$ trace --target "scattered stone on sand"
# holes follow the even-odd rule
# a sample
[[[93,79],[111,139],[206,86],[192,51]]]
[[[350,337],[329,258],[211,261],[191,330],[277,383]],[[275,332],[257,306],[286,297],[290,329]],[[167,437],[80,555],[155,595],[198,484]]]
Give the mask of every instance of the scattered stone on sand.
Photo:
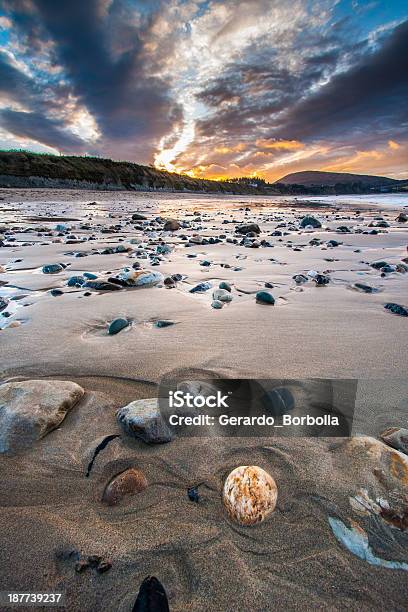
[[[380,270],[383,268],[388,266],[389,265],[386,261],[380,260],[381,261],[376,261],[371,263],[370,266],[374,268],[374,269],[378,269]]]
[[[387,429],[380,434],[380,438],[389,446],[408,455],[408,429],[396,427],[392,427]]]
[[[169,612],[169,608],[167,596],[163,586],[155,576],[148,576],[143,581],[140,587],[139,592],[131,612]]]
[[[42,268],[42,272],[45,274],[55,274],[60,272],[64,270],[65,266],[61,264],[47,264],[49,265],[44,265]]]
[[[197,487],[190,487],[187,491],[187,493],[189,500],[195,503],[199,503],[200,499],[200,498]]]
[[[64,292],[62,290],[55,288],[50,290],[50,294],[54,297],[57,297],[63,295]]]
[[[136,270],[132,268],[124,268],[118,275],[118,279],[125,282],[125,286],[132,287],[151,287],[156,285],[163,281],[163,276],[160,272],[145,270]]]
[[[358,291],[365,293],[369,293],[367,294],[378,292],[378,289],[367,284],[365,283],[357,282],[350,285],[351,288],[357,291]]]
[[[116,475],[106,486],[102,498],[102,502],[108,505],[115,505],[121,501],[125,496],[132,495],[142,492],[146,488],[148,483],[144,474],[139,470],[135,468],[130,468]]]
[[[293,410],[295,406],[295,401],[292,392],[287,387],[278,387],[266,392],[262,399],[265,408],[274,416],[280,416],[284,414],[287,414]]]
[[[248,223],[250,224],[246,224],[238,225],[236,228],[236,232],[242,234],[249,234],[251,233],[256,234],[260,234],[261,231],[258,224],[254,223]]]
[[[221,281],[219,284],[219,289],[221,289],[225,290],[229,292],[231,292],[231,285],[225,281]]]
[[[267,291],[261,290],[256,293],[256,302],[259,303],[264,304],[273,305],[275,304],[275,300],[271,293]]]
[[[297,274],[293,276],[294,281],[295,279],[296,284],[302,284],[308,282],[308,277],[303,274]]]
[[[117,318],[110,323],[108,330],[108,334],[111,335],[115,335],[130,325],[130,321],[126,319],[122,318]]]
[[[31,446],[33,442],[41,438],[54,429],[62,422],[69,411],[84,396],[84,390],[74,382],[57,380],[29,380],[25,381],[6,383],[0,386],[0,452],[12,451],[21,448]]]
[[[165,222],[164,227],[164,231],[176,231],[180,229],[181,227],[180,223],[177,220],[173,219],[169,219]]]
[[[303,217],[301,221],[300,222],[300,227],[305,228],[309,226],[313,228],[321,228],[322,226],[320,221],[314,217],[310,215]]]
[[[222,301],[218,300],[213,300],[211,304],[212,308],[215,309],[222,309],[224,304]]]
[[[100,280],[89,280],[82,286],[84,287],[92,289],[99,291],[116,291],[122,289],[121,285],[106,281]]]
[[[400,315],[401,316],[408,317],[408,309],[405,307],[396,303],[385,303],[384,308],[389,310],[394,314]]]
[[[133,214],[132,215],[132,220],[147,220],[147,217],[144,215],[139,213],[135,213]]]
[[[134,401],[118,410],[116,414],[116,417],[119,424],[127,434],[133,437],[142,439],[145,442],[151,444],[159,444],[171,441],[172,435],[160,412],[158,398],[149,398]]]
[[[189,292],[192,293],[202,293],[207,291],[212,287],[212,283],[208,282],[202,282],[193,287]]]
[[[400,213],[396,219],[396,221],[400,223],[404,223],[408,222],[408,216],[406,213],[402,212],[400,212]]]
[[[0,297],[0,312],[4,310],[9,304],[9,300],[6,300],[8,299],[4,297]]]
[[[171,326],[175,324],[173,321],[167,320],[157,320],[154,325],[155,327],[159,328],[163,328]]]
[[[316,274],[312,279],[316,284],[316,286],[324,286],[330,283],[330,279],[327,275],[321,274]]]
[[[213,292],[213,299],[217,301],[226,302],[231,302],[233,298],[233,297],[229,291],[225,289],[215,289]]]
[[[264,470],[257,466],[239,466],[230,473],[225,482],[223,492],[223,501],[229,515],[233,520],[242,525],[252,525],[261,522],[275,509],[277,498],[277,486],[273,478]]]

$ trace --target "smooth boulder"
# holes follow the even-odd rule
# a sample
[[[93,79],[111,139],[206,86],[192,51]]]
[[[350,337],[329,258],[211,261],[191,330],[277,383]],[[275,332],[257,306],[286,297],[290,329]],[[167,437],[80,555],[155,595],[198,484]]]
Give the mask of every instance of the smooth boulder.
[[[275,304],[275,300],[271,293],[267,291],[258,291],[256,294],[256,302],[259,303],[264,304],[273,305]]]
[[[6,452],[30,446],[37,440],[43,437],[58,426],[64,419],[66,415],[84,395],[84,389],[74,382],[57,380],[29,380],[25,381],[7,383],[0,386],[0,452]]]
[[[303,217],[301,221],[300,222],[300,227],[303,228],[310,226],[314,228],[321,228],[322,226],[319,220],[314,217],[310,215]]]
[[[116,414],[117,421],[127,435],[135,438],[139,438],[145,442],[151,444],[159,444],[171,441],[172,435],[160,412],[157,398],[148,398],[134,401],[118,410]]]

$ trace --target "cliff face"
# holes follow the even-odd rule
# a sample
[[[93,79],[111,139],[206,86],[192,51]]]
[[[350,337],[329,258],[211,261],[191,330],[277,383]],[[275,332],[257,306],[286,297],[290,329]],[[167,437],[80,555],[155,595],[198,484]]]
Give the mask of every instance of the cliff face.
[[[260,189],[237,183],[221,182],[192,178],[188,176],[163,171],[147,166],[140,165],[129,162],[118,162],[107,159],[73,156],[58,156],[25,152],[16,152],[0,151],[0,187],[50,187],[116,190],[120,189],[141,190],[159,190],[216,192],[241,194],[250,193],[265,193]]]

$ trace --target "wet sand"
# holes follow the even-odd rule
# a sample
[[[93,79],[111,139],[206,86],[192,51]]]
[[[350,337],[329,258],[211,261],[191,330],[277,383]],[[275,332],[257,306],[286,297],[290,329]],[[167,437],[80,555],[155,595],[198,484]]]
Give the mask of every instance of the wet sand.
[[[48,190],[0,190],[0,229],[4,246],[0,248],[0,295],[9,300],[0,332],[2,382],[43,378],[75,381],[85,389],[85,396],[69,413],[60,426],[27,450],[0,456],[0,476],[4,493],[0,509],[1,539],[1,590],[67,590],[68,610],[131,610],[141,583],[148,574],[157,576],[166,589],[171,610],[348,610],[405,609],[408,592],[407,571],[376,566],[350,552],[337,538],[329,523],[329,516],[364,529],[378,557],[406,564],[407,534],[372,513],[358,513],[349,501],[365,490],[369,498],[404,499],[408,488],[408,457],[371,439],[182,438],[154,447],[121,435],[114,413],[130,401],[155,396],[160,379],[171,371],[208,372],[215,378],[358,378],[354,435],[378,436],[387,426],[407,427],[407,319],[383,308],[389,302],[407,306],[408,271],[382,272],[369,264],[381,260],[399,267],[407,256],[408,224],[395,222],[399,210],[366,207],[359,215],[351,206],[296,205],[295,200],[241,197],[220,198],[176,194],[102,193]],[[254,527],[239,527],[226,516],[220,496],[225,477],[237,465],[259,465],[272,474],[278,485],[278,509],[263,523]],[[160,282],[155,286],[106,292],[66,285],[69,278],[88,272],[107,280],[138,261],[142,269],[183,277],[170,289]],[[112,508],[100,503],[104,486],[113,476],[128,467],[136,467],[145,473],[149,487]],[[105,574],[75,572],[70,550],[111,559],[113,567]],[[261,230],[258,249],[245,246],[235,228],[242,223],[257,223]],[[219,310],[211,307],[213,291],[222,280],[231,285],[232,301]],[[131,321],[131,325],[113,337],[107,334],[108,323],[120,316]],[[117,435],[97,456],[88,478],[86,472],[96,447],[106,435]],[[255,295],[269,283],[275,306],[256,303]],[[321,221],[323,228],[298,230],[300,219],[309,214]],[[172,217],[188,224],[175,232],[163,232],[164,220]],[[307,275],[312,269],[331,279],[321,288]],[[43,274],[42,266],[63,262],[67,267],[57,274]],[[221,242],[184,246],[194,234]],[[186,490],[194,485],[199,487],[200,503],[190,502]],[[213,287],[204,293],[190,293],[191,288],[208,280]],[[351,287],[365,282],[377,291],[368,294]],[[133,213],[141,213],[156,225],[132,220]],[[172,250],[158,257],[156,247],[163,242]],[[173,326],[156,328],[157,320],[172,320]],[[297,285],[292,276],[306,274],[307,282]],[[129,251],[102,254],[123,244]],[[342,243],[334,248],[326,245],[331,239]],[[61,289],[63,294],[54,298],[51,289]],[[389,226],[377,227],[381,217]]]

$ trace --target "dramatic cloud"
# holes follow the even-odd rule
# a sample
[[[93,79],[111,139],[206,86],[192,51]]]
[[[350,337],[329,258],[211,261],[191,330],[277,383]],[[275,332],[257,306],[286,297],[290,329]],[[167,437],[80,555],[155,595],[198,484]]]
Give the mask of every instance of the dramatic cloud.
[[[149,163],[198,176],[221,177],[258,174],[272,180],[291,171],[306,169],[346,168],[351,171],[383,172],[396,176],[405,176],[404,163],[408,140],[407,96],[408,20],[402,1],[348,4],[345,0],[295,0],[286,3],[279,0],[157,0],[148,2],[144,0],[4,0],[0,18],[0,143],[10,146],[75,153],[87,153]]]

